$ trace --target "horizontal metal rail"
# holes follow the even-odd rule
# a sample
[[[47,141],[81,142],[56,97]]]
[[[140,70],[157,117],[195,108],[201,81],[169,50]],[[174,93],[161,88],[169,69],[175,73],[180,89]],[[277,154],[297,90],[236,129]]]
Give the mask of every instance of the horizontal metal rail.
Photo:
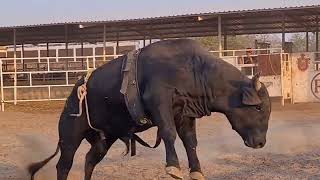
[[[74,58],[79,59],[84,59],[89,58],[90,60],[90,58],[94,59],[95,58],[112,57],[116,57],[116,58],[120,56],[123,56],[121,55],[99,55],[95,56],[78,56],[72,57],[74,56],[57,57],[53,56],[55,57],[19,57],[15,58],[13,57],[7,58],[9,57],[4,58],[0,58],[2,61],[15,60],[15,59],[18,60],[36,60],[41,59],[39,60],[54,59],[73,59],[74,61]]]
[[[54,99],[53,98],[49,99],[38,99],[24,100],[15,100],[18,102],[32,102],[47,101],[63,101],[67,99],[68,98],[58,98]],[[5,101],[5,103],[12,103],[15,101],[13,100],[9,100]]]
[[[279,53],[283,52],[281,50],[283,49],[279,48],[267,48],[265,49],[246,49],[230,50],[212,51],[209,52],[219,55],[221,57],[238,57],[237,53],[241,53],[245,55],[242,56],[246,56],[246,53],[251,52],[253,53],[249,55],[252,56],[254,56],[258,54],[260,55],[267,54]],[[228,55],[228,53],[232,53],[232,55]],[[263,52],[268,52],[266,53],[261,53]]]
[[[91,68],[95,69],[98,62],[107,62],[111,60],[106,60],[106,58],[116,58],[122,55],[103,55],[99,56],[86,56],[64,57],[48,57],[10,58],[0,58],[0,64],[1,96],[1,108],[4,112],[4,103],[21,102],[26,102],[45,101],[53,100],[55,101],[60,100],[64,100],[67,98],[52,98],[52,88],[59,87],[73,87],[75,83],[69,83],[70,78],[74,78],[74,76],[70,76],[70,73],[85,73]],[[19,99],[16,93],[17,93],[16,89],[25,89],[28,88],[47,88],[48,98],[30,99]],[[44,75],[46,74],[57,74],[59,77],[59,74],[65,74],[58,82],[61,80],[64,83],[60,84],[43,84],[38,85],[40,78],[38,78],[37,85],[33,85],[36,77],[31,77],[34,75]],[[3,71],[4,66],[8,67],[8,65],[15,65],[11,61],[15,61],[18,66],[22,64],[40,64],[45,65],[44,69],[28,71],[14,71],[14,69],[10,69],[9,71]],[[58,70],[50,68],[55,64],[63,64],[67,63],[62,60],[70,59],[69,63],[82,63],[86,66],[80,66],[84,69],[67,69]],[[28,85],[4,85],[4,76],[9,76],[14,75],[13,78],[18,81],[25,82],[29,81]],[[14,99],[5,99],[5,94],[4,90],[9,90],[14,89]],[[28,75],[28,78],[21,79],[16,76],[19,75]],[[33,60],[35,62],[25,62],[29,60]],[[56,59],[56,61],[51,61],[52,59]],[[100,58],[102,60],[96,60]]]

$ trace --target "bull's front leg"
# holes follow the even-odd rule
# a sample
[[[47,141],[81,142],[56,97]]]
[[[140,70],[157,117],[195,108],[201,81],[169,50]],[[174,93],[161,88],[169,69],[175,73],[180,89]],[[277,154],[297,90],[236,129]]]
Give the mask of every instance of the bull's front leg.
[[[177,133],[176,130],[173,114],[171,98],[167,98],[159,95],[153,95],[148,97],[146,101],[147,102],[147,106],[150,110],[153,122],[158,126],[160,135],[165,145],[166,155],[166,173],[173,177],[173,178],[182,179],[183,177],[181,172],[178,158],[176,152],[174,144],[175,144],[176,136]]]
[[[176,132],[175,124],[172,116],[170,111],[166,110],[164,110],[168,108],[163,106],[158,109],[160,110],[157,114],[159,122],[159,129],[160,135],[165,145],[166,155],[166,173],[167,173],[173,177],[178,179],[182,179],[182,174],[180,170],[179,160],[178,159],[175,148]]]
[[[177,132],[183,143],[187,153],[190,171],[190,178],[194,180],[203,180],[205,179],[202,173],[196,150],[197,144],[196,129],[195,118],[192,118],[184,117],[181,121],[179,124],[179,127],[177,127]]]

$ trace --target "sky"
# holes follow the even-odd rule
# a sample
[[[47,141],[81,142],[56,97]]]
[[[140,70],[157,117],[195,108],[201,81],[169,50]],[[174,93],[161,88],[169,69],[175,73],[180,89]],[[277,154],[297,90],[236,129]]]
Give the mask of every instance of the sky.
[[[184,14],[193,13],[210,12],[234,10],[252,9],[263,8],[272,8],[288,6],[295,6],[316,5],[320,5],[320,0],[112,0],[114,1],[108,0],[0,0],[0,26],[15,26],[22,25],[43,24],[65,22],[101,20],[116,20],[149,17],[163,16]]]

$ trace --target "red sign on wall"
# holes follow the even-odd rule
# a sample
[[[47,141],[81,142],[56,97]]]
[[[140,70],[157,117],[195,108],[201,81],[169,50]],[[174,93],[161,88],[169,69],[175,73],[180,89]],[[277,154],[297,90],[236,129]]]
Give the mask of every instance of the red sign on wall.
[[[306,57],[306,55],[302,53],[298,59],[297,58],[298,63],[297,61],[298,69],[301,71],[306,71],[308,69],[310,62],[310,58],[308,57]]]

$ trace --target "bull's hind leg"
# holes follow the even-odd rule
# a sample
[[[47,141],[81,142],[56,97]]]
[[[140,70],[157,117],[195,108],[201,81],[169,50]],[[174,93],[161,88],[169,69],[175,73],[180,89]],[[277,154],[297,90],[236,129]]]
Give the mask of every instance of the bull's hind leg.
[[[71,140],[65,140],[65,139],[59,142],[59,144],[61,152],[60,158],[56,166],[57,172],[57,179],[60,180],[66,180],[73,163],[73,160],[75,153],[79,146],[83,138],[81,137],[73,137],[69,139]]]
[[[200,164],[196,151],[197,142],[195,118],[192,118],[184,117],[181,122],[179,127],[177,127],[178,134],[182,141],[186,150],[187,155],[189,164],[190,172],[190,178],[194,180],[202,180],[205,178],[204,177],[201,170]]]
[[[87,154],[86,153],[85,172],[85,180],[90,180],[94,169],[95,167],[103,158],[112,145],[117,139],[117,138],[106,137],[108,138],[102,141],[98,133],[91,133],[93,134],[88,135],[87,139],[90,144],[91,144],[91,148]]]

